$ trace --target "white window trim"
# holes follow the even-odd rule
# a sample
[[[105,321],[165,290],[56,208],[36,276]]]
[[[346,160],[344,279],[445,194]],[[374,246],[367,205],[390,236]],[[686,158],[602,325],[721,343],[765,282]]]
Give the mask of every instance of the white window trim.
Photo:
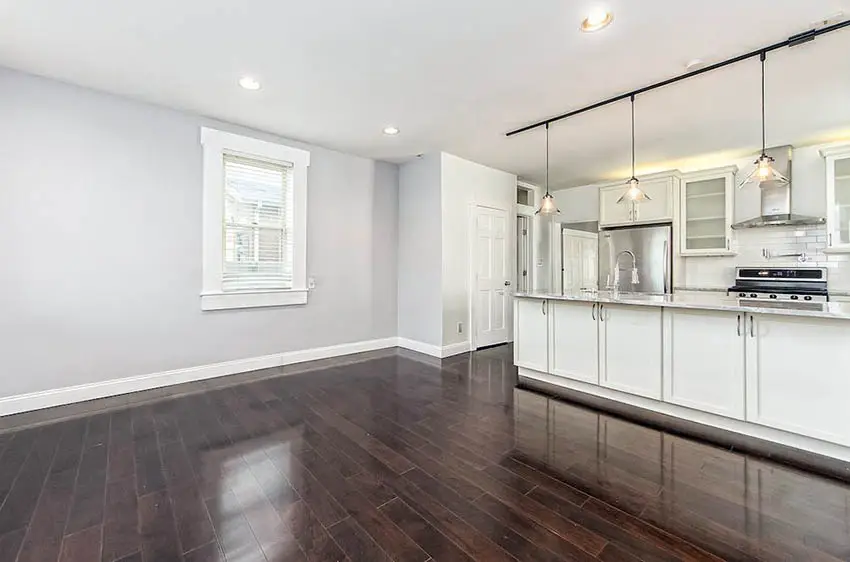
[[[215,310],[296,305],[306,304],[308,297],[306,274],[307,202],[307,175],[310,162],[310,152],[304,150],[209,128],[201,127],[201,143],[203,147],[203,273],[201,299],[201,310]],[[291,163],[293,167],[293,222],[293,288],[284,290],[222,291],[223,269],[224,166],[223,157],[225,152],[238,153],[244,155]]]

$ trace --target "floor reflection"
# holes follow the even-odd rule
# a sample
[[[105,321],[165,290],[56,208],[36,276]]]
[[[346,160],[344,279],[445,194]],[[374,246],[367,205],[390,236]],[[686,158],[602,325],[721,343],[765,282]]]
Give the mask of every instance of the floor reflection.
[[[411,562],[458,561],[729,560],[849,560],[850,552],[850,486],[748,456],[668,434],[582,407],[517,388],[510,346],[439,360],[405,352],[368,355],[283,377],[273,370],[237,379],[240,384],[204,383],[196,394],[0,436],[0,561],[243,562],[328,561]]]
[[[750,557],[793,560],[846,559],[850,556],[850,488],[842,483],[804,473],[756,458],[667,434],[565,402],[517,389],[514,394],[516,433],[515,458],[548,473],[581,491],[644,521],[671,532],[726,558],[736,560]]]

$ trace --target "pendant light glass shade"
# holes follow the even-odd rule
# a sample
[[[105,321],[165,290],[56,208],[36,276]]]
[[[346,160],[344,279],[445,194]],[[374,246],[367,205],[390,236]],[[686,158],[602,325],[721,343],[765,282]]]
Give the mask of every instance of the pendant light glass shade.
[[[546,192],[542,199],[539,207],[534,214],[543,215],[553,215],[560,214],[560,211],[557,207],[555,199],[549,192],[549,124],[546,124],[545,130],[546,140],[546,153],[545,157],[546,175]]]
[[[638,203],[652,199],[640,188],[639,181],[635,175],[635,121],[634,114],[635,96],[631,95],[631,149],[632,159],[631,164],[632,174],[627,183],[628,187],[621,197],[618,199],[617,203]]]
[[[760,155],[754,163],[755,167],[751,173],[738,184],[739,189],[748,184],[753,183],[758,183],[760,187],[764,184],[771,186],[790,183],[790,179],[785,176],[776,170],[773,164],[775,160],[766,154],[765,111],[765,67],[766,53],[762,52],[760,56],[761,66],[761,99],[762,121],[762,151]]]

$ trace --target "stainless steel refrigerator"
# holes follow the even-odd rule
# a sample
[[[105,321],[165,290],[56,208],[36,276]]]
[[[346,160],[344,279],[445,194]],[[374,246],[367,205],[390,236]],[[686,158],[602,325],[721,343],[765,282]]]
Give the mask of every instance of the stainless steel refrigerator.
[[[599,233],[599,281],[598,286],[599,290],[616,288],[623,292],[658,293],[672,293],[672,225],[654,225],[649,226],[604,230]]]

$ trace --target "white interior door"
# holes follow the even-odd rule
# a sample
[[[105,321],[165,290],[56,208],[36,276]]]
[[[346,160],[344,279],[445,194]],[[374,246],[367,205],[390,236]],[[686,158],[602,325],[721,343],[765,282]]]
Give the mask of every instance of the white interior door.
[[[562,287],[564,292],[576,291],[593,288],[597,286],[598,235],[594,233],[568,229],[562,229]]]
[[[474,262],[476,267],[475,319],[476,331],[475,346],[480,347],[505,343],[509,340],[509,328],[511,299],[510,290],[512,260],[509,255],[508,226],[508,211],[481,207],[477,207],[475,220],[476,238]]]

